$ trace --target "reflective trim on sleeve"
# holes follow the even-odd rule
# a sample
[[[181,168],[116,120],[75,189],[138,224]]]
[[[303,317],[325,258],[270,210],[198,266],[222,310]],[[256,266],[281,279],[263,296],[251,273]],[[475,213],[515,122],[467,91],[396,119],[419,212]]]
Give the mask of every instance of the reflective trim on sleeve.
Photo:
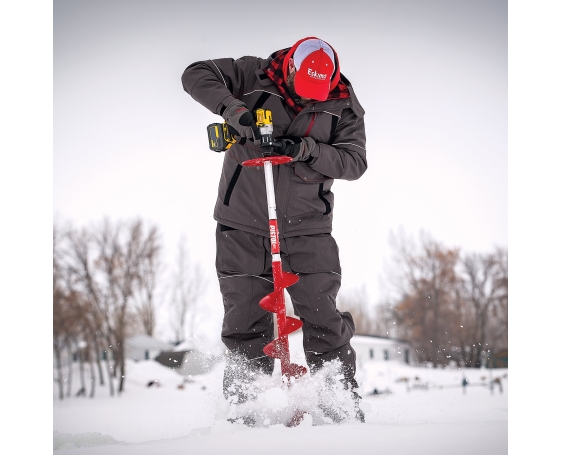
[[[214,61],[211,58],[210,62],[211,61],[217,69],[221,76],[224,84],[227,88],[227,85],[224,77],[222,73]]]
[[[361,149],[366,151],[366,149],[365,148],[352,143],[333,143],[335,144],[330,144],[334,146],[337,145],[351,145],[356,147],[361,148]]]

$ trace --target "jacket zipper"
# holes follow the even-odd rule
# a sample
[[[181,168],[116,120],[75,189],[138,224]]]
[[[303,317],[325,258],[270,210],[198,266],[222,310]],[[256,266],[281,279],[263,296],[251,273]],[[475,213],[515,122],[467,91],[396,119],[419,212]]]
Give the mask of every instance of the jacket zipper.
[[[312,118],[310,123],[303,137],[307,137],[309,134],[315,122],[317,116],[317,112],[315,112],[312,114]]]

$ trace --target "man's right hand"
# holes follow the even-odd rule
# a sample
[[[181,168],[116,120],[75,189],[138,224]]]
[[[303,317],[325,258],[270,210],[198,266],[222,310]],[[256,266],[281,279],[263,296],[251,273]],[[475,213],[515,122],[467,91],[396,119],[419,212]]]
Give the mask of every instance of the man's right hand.
[[[227,106],[222,115],[222,116],[229,126],[229,130],[233,133],[243,138],[258,140],[260,140],[260,135],[259,130],[251,113],[247,108],[244,103],[236,99]]]

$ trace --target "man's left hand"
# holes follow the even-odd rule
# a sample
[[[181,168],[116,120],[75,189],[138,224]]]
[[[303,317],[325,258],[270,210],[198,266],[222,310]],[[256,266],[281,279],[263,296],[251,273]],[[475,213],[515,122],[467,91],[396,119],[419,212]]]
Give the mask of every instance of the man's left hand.
[[[315,149],[316,143],[311,137],[280,137],[275,139],[274,143],[272,146],[275,151],[281,155],[285,155],[293,158],[293,161],[305,161],[309,159],[313,150]]]

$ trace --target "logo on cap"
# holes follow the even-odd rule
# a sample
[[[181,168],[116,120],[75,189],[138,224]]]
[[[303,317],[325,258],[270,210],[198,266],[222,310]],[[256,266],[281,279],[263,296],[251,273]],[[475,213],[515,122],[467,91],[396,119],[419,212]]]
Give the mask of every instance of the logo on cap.
[[[308,75],[316,79],[320,80],[324,80],[327,78],[327,74],[322,74],[318,73],[310,68],[308,68]]]

